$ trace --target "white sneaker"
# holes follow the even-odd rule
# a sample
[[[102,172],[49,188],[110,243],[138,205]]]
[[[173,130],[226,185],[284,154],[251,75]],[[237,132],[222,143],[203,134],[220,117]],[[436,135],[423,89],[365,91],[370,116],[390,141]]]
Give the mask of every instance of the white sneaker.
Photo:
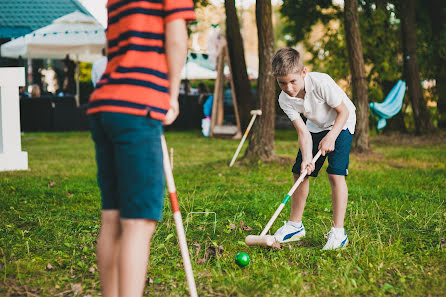
[[[279,243],[283,243],[300,240],[301,238],[305,236],[305,229],[302,223],[301,223],[299,227],[296,227],[289,222],[284,221],[284,225],[275,232],[274,236]]]
[[[322,250],[332,250],[344,248],[348,243],[348,238],[345,229],[343,233],[335,232],[334,228],[332,228],[327,235],[328,239],[326,244],[323,248]]]

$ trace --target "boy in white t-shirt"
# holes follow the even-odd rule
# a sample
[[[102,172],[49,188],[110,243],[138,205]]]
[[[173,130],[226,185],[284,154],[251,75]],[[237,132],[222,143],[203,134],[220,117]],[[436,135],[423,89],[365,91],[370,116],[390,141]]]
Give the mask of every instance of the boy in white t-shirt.
[[[303,171],[311,176],[316,177],[327,156],[328,158],[328,166],[327,171],[332,191],[331,195],[333,208],[333,226],[328,235],[328,241],[322,250],[330,250],[344,247],[349,242],[344,227],[344,221],[348,197],[348,191],[345,177],[348,173],[349,156],[356,120],[355,107],[348,97],[329,75],[315,72],[308,72],[303,65],[299,52],[291,48],[283,48],[276,53],[272,60],[273,73],[282,91],[279,97],[279,104],[292,122],[298,133],[299,152],[292,170],[295,182]],[[307,176],[292,195],[290,219],[274,235],[279,242],[287,242],[300,240],[305,234],[305,229],[302,223],[302,217],[309,190],[309,180]],[[323,155],[313,164],[312,159],[319,149]],[[307,119],[306,125],[301,117],[301,113]]]

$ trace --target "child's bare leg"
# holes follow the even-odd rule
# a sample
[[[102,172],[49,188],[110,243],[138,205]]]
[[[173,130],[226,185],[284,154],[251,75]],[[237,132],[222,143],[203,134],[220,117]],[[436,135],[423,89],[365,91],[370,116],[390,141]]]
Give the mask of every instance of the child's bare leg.
[[[119,260],[119,297],[129,297],[142,296],[146,279],[147,268],[150,251],[150,243],[156,227],[156,221],[143,219],[121,219],[122,232],[121,241],[121,246]]]
[[[330,182],[332,190],[332,200],[333,212],[334,228],[344,228],[344,221],[346,210],[348,199],[348,190],[345,178],[345,176],[341,175],[336,175],[328,174],[328,178]]]
[[[292,197],[291,204],[290,221],[295,222],[301,222],[307,197],[308,197],[309,189],[309,179],[307,176],[297,188]],[[293,174],[294,178],[294,182],[296,182],[299,177],[299,175],[295,174]]]
[[[97,259],[101,284],[103,296],[106,297],[118,297],[118,260],[120,240],[120,214],[118,210],[103,210],[101,217],[101,227],[97,245]]]

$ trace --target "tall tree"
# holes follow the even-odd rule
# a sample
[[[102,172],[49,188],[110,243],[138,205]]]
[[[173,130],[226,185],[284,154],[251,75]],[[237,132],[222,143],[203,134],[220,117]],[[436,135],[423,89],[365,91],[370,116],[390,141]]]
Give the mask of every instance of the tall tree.
[[[424,8],[428,10],[431,26],[432,35],[429,41],[430,44],[433,45],[432,50],[433,57],[429,62],[429,68],[433,70],[433,77],[435,78],[436,84],[435,90],[438,99],[437,106],[439,117],[438,128],[446,128],[446,3],[442,0],[428,0]]]
[[[368,140],[369,136],[369,115],[368,96],[366,76],[361,39],[360,38],[359,20],[358,11],[357,0],[344,0],[344,21],[346,41],[349,57],[349,62],[352,79],[353,97],[357,110],[356,109],[357,119],[356,128],[353,146],[357,151],[367,151],[369,148],[369,144]]]
[[[231,66],[236,96],[240,114],[242,129],[246,127],[250,117],[250,111],[252,107],[252,96],[250,88],[250,83],[248,78],[242,37],[240,31],[240,27],[235,5],[235,0],[225,0],[226,20],[226,35]]]
[[[269,160],[274,158],[275,107],[275,82],[272,73],[272,67],[271,63],[274,52],[274,34],[272,20],[272,9],[270,0],[256,0],[256,18],[258,38],[259,66],[258,89],[258,96],[262,113],[253,129],[250,139],[248,148],[246,152],[246,157],[254,159]]]
[[[401,17],[401,27],[403,52],[404,72],[408,87],[408,95],[412,105],[414,119],[416,132],[418,135],[428,133],[433,127],[432,120],[425,101],[422,90],[417,58],[416,27],[415,20],[416,4],[416,0],[400,1]]]

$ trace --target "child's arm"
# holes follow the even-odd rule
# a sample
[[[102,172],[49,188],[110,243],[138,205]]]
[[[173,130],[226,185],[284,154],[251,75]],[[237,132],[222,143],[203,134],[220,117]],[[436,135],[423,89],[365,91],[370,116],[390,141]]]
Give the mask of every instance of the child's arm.
[[[298,143],[302,154],[301,173],[307,170],[308,175],[314,171],[315,167],[312,161],[313,156],[312,155],[312,138],[310,133],[300,115],[299,115],[296,120],[292,121],[293,124],[298,134]]]
[[[170,108],[167,113],[163,124],[170,125],[177,117],[179,113],[179,107],[178,98],[181,79],[181,71],[186,60],[187,52],[187,41],[188,37],[186,23],[185,19],[178,19],[168,22],[165,26],[165,47],[168,66],[169,91],[170,99]]]
[[[338,106],[334,108],[338,114],[335,120],[334,124],[332,128],[321,141],[319,144],[319,151],[320,149],[323,156],[327,153],[334,151],[335,146],[335,142],[338,136],[342,130],[349,117],[349,112],[343,100]]]

